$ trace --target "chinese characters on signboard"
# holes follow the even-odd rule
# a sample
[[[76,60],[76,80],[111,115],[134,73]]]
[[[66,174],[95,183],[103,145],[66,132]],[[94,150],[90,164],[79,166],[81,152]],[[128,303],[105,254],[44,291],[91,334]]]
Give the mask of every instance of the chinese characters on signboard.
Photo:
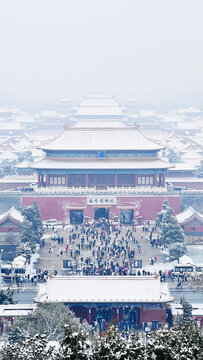
[[[88,197],[87,200],[87,204],[92,205],[111,205],[116,204],[116,197],[113,197],[97,196],[95,197]]]

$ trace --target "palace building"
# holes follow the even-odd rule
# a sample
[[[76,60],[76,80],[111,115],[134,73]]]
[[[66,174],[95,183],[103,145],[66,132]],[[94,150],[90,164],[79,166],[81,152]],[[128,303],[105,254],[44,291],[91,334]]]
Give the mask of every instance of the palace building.
[[[46,211],[42,205],[42,216],[46,219],[51,218],[73,222],[81,223],[85,217],[92,219],[97,219],[101,217],[113,219],[117,217],[122,219],[122,223],[131,223],[135,217],[144,215],[139,212],[148,198],[138,199],[136,195],[144,194],[148,196],[153,195],[163,195],[163,200],[167,193],[165,185],[165,172],[171,165],[160,158],[158,154],[162,147],[144,136],[140,131],[138,124],[130,124],[122,110],[112,98],[84,99],[73,117],[65,127],[61,134],[39,148],[45,152],[45,158],[32,166],[38,173],[38,193],[41,198],[43,194],[49,195],[52,199],[50,206],[46,205]],[[149,219],[160,210],[160,203],[157,208],[157,199],[151,205],[150,215],[145,211],[145,217]],[[58,200],[53,202],[53,196],[58,193]],[[52,213],[52,208],[58,209],[58,214]],[[30,205],[29,201],[25,200],[24,205]],[[179,204],[174,211],[179,212]],[[62,201],[61,195],[65,196]]]
[[[101,330],[106,329],[102,326],[111,322],[116,323],[121,330],[130,329],[145,329],[153,330],[165,325],[167,321],[167,308],[169,303],[173,301],[173,297],[171,297],[166,283],[161,283],[159,277],[149,276],[68,276],[58,277],[48,278],[47,284],[40,284],[39,291],[34,301],[39,304],[44,303],[62,303],[70,308],[81,320],[86,319],[92,326],[97,322]]]

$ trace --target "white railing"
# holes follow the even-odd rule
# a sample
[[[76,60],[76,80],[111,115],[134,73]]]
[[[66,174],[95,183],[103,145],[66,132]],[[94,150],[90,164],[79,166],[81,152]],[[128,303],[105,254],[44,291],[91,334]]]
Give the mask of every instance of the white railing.
[[[96,189],[96,187],[89,188],[77,187],[68,188],[63,186],[52,186],[54,187],[38,188],[36,189],[35,193],[40,194],[49,194],[51,195],[56,194],[60,195],[61,194],[73,196],[80,196],[101,195],[122,196],[152,194],[166,194],[167,192],[167,187],[143,187],[145,186],[131,188],[133,187],[118,187],[120,188],[114,187],[116,188],[108,187],[108,188],[104,190],[100,190]]]

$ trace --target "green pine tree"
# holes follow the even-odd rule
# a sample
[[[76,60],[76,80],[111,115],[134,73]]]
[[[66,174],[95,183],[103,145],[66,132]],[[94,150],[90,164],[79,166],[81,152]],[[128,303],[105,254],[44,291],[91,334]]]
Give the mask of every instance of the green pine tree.
[[[13,292],[10,288],[6,288],[8,289],[4,291],[2,289],[0,292],[0,304],[13,304],[16,302],[13,299]]]
[[[183,230],[179,224],[175,216],[173,216],[173,211],[169,204],[168,200],[166,199],[165,199],[162,206],[162,211],[158,214],[159,234],[163,245],[167,248],[169,248],[170,253],[169,253],[171,261],[172,260],[179,259],[179,256],[180,257],[186,253],[185,238],[185,236]]]
[[[79,327],[78,331],[73,332],[71,326],[72,325],[68,322],[67,321],[64,325],[64,337],[61,343],[61,347],[58,354],[57,359],[58,360],[88,360],[90,359],[89,355],[91,354],[91,344],[86,333],[83,330],[81,326]]]

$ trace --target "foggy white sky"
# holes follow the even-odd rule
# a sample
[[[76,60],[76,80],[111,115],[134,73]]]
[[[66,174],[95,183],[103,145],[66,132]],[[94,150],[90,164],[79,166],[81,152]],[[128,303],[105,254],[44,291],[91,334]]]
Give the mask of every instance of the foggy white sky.
[[[105,92],[112,93],[118,97],[127,97],[131,96],[143,99],[177,99],[185,94],[192,94],[198,92],[203,92],[203,20],[203,0],[5,0],[0,0],[0,92],[10,94],[19,98],[46,101],[51,101],[66,96],[73,98],[80,97],[88,92]]]

